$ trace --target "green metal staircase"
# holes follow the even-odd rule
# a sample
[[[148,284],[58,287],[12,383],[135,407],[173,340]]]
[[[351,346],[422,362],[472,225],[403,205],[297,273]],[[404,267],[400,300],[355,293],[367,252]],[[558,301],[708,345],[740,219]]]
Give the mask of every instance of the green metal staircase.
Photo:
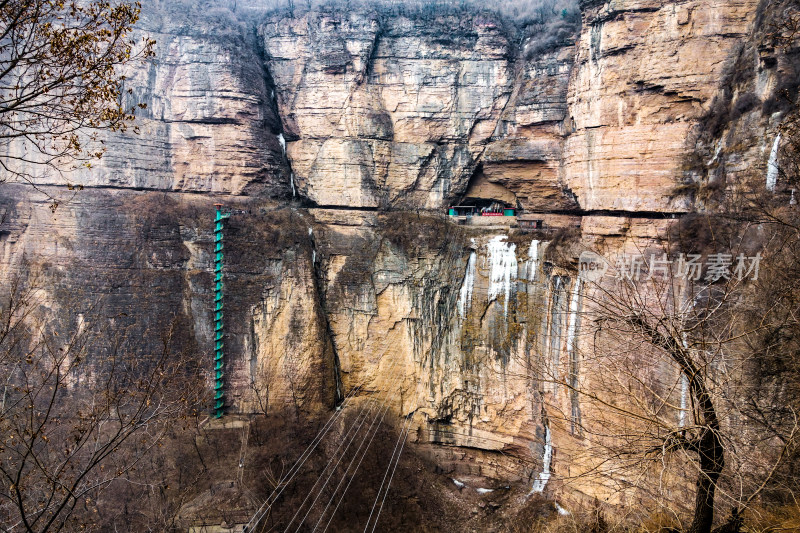
[[[221,204],[216,204],[216,211],[214,235],[215,251],[215,289],[214,308],[215,318],[214,322],[215,342],[214,370],[215,374],[214,393],[214,418],[221,418],[224,413],[225,404],[224,383],[224,330],[223,311],[224,303],[223,264],[224,260],[223,245],[223,232],[225,220],[229,218],[230,214],[223,212]]]

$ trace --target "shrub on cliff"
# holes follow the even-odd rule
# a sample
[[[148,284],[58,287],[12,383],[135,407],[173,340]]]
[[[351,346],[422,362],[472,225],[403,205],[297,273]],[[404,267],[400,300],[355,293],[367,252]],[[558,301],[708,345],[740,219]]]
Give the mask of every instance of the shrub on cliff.
[[[228,0],[214,5],[224,6],[236,12],[268,11],[287,10],[295,16],[320,7],[334,9],[352,9],[356,7],[376,8],[391,14],[399,14],[413,17],[455,14],[467,12],[477,13],[483,11],[495,12],[523,27],[533,25],[545,25],[555,20],[559,25],[564,22],[574,25],[580,23],[580,13],[577,0],[499,0],[490,4],[476,0],[270,0],[265,2],[252,0]]]

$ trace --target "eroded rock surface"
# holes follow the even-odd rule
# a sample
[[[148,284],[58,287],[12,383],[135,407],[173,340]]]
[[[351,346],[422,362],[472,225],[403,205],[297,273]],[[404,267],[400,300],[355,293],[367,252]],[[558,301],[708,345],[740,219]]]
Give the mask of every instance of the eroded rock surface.
[[[690,133],[697,120],[702,117],[718,90],[722,70],[729,53],[747,34],[754,19],[757,2],[752,0],[734,0],[718,2],[686,2],[665,4],[645,1],[615,2],[586,1],[582,3],[584,23],[569,92],[569,112],[572,123],[563,158],[565,182],[577,195],[583,209],[611,209],[637,211],[685,211],[688,207],[683,197],[673,202],[675,189],[682,181]]]
[[[108,134],[104,139],[106,155],[90,169],[79,169],[60,176],[49,173],[36,181],[46,184],[62,184],[64,179],[92,187],[245,195],[291,196],[289,167],[279,141],[280,123],[271,95],[268,79],[251,28],[234,18],[228,10],[193,4],[147,3],[134,36],[138,39],[146,37],[156,40],[155,57],[147,62],[131,64],[126,70],[124,102],[127,108],[143,102],[147,109],[137,109],[136,130]]]
[[[181,324],[181,343],[211,365],[212,210],[220,198],[235,211],[226,230],[227,397],[231,411],[247,414],[288,410],[300,418],[323,416],[354,390],[356,402],[385,398],[396,426],[411,416],[411,440],[437,457],[443,473],[531,484],[542,472],[549,434],[552,473],[581,471],[572,460],[591,445],[576,431],[579,401],[552,382],[572,371],[581,296],[571,264],[543,258],[550,240],[631,252],[646,249],[665,229],[663,218],[645,219],[634,214],[688,211],[694,196],[675,193],[689,174],[699,181],[716,179],[722,161],[742,172],[756,160],[763,167],[778,118],[753,105],[736,127],[769,129],[770,135],[753,134],[745,147],[724,128],[699,143],[706,152],[719,145],[719,159],[707,159],[703,173],[685,164],[696,147],[687,141],[719,92],[725,66],[751,29],[755,0],[583,2],[583,28],[577,40],[530,54],[507,22],[494,15],[438,16],[427,20],[360,9],[346,12],[319,10],[292,17],[280,12],[246,23],[205,13],[205,26],[188,23],[199,13],[149,13],[142,26],[158,40],[156,61],[131,73],[132,98],[149,104],[138,123],[143,133],[112,136],[103,163],[80,178],[91,187],[54,214],[29,189],[4,184],[0,225],[0,271],[6,280],[37,265],[52,285],[42,304],[68,329],[85,309],[72,303],[103,301],[116,327],[127,328],[142,354],[156,351],[159,331],[173,318]],[[532,212],[548,212],[549,233],[523,234],[515,228],[468,228],[417,210],[441,210],[479,188]],[[754,75],[739,83],[765,101],[778,83],[765,51],[750,47]],[[569,490],[593,494],[576,481]]]
[[[288,141],[287,148],[301,193],[319,205],[372,207],[381,206],[438,208],[462,194],[509,98],[514,81],[513,46],[499,19],[490,16],[436,17],[422,25],[419,20],[399,16],[385,17],[375,12],[358,10],[313,12],[296,19],[279,15],[271,17],[259,27],[268,66],[275,82],[276,94]]]

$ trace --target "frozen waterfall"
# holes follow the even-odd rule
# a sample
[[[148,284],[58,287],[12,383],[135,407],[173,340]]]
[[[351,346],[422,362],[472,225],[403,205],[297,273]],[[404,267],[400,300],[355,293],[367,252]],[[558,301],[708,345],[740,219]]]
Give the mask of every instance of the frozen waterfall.
[[[580,432],[581,418],[579,398],[577,393],[580,362],[576,339],[579,326],[580,317],[579,312],[582,283],[579,278],[575,278],[574,282],[568,310],[569,314],[567,332],[567,342],[566,346],[569,363],[569,391],[571,407],[570,430],[573,435]]]
[[[545,437],[542,470],[533,484],[530,494],[543,492],[551,476],[550,468],[553,450],[550,430],[549,425],[545,424]]]
[[[568,354],[572,355],[575,349],[574,343],[577,329],[578,308],[580,292],[580,287],[581,283],[579,279],[576,279],[573,288],[569,306],[569,314],[567,334],[567,350]]]
[[[774,191],[776,186],[779,168],[778,165],[778,152],[781,135],[778,134],[775,139],[771,150],[768,162],[766,180],[766,188],[770,191]]]
[[[286,154],[286,142],[284,137],[282,133],[278,133],[278,140],[282,149],[283,154]]]
[[[465,317],[469,309],[472,296],[475,276],[476,254],[473,250],[470,255],[467,265],[466,272],[462,284],[457,304],[458,311],[461,318]]]
[[[539,257],[539,240],[534,239],[531,242],[528,253],[528,260],[526,266],[527,268],[526,277],[528,281],[532,281],[535,279],[536,273],[538,269]]]
[[[518,266],[515,252],[516,245],[506,242],[507,236],[496,236],[490,240],[487,246],[490,265],[490,284],[488,293],[489,301],[496,299],[501,292],[504,296],[504,314],[507,315],[509,299],[510,299],[512,283],[516,280],[518,272]]]

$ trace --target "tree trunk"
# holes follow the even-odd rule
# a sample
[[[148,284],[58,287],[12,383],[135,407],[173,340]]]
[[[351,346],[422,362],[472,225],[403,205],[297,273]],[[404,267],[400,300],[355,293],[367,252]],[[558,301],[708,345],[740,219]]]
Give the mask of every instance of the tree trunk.
[[[716,484],[724,465],[724,451],[717,430],[706,427],[703,432],[698,445],[698,451],[700,462],[700,472],[696,483],[697,489],[693,521],[687,533],[711,533],[714,515],[714,503]]]
[[[691,358],[689,353],[675,337],[662,334],[657,328],[650,324],[638,314],[627,319],[630,324],[641,329],[650,342],[664,349],[680,367],[681,371],[689,381],[689,386],[692,396],[696,399],[702,421],[702,431],[698,440],[689,447],[698,454],[700,471],[696,484],[697,488],[693,521],[687,533],[711,533],[714,515],[714,503],[716,484],[724,467],[724,449],[720,436],[720,426],[713,401],[705,381],[706,376]]]

